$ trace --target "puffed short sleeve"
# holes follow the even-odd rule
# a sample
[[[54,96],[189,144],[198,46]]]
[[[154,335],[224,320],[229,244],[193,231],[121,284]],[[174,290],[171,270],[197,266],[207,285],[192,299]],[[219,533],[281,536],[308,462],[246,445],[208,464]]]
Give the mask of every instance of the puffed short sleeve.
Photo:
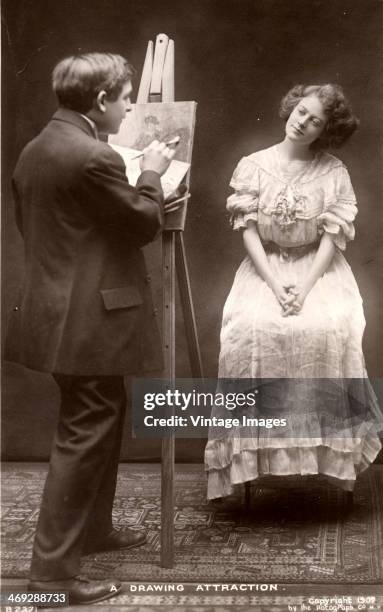
[[[257,221],[258,217],[259,187],[259,168],[253,161],[248,158],[244,157],[239,162],[230,181],[230,185],[235,191],[227,200],[227,209],[231,215],[230,219],[234,230],[236,230],[247,227],[248,220]]]
[[[319,226],[321,230],[327,232],[332,238],[336,246],[341,250],[345,250],[347,242],[354,239],[355,233],[353,222],[357,213],[356,198],[347,169],[342,165],[336,169],[336,174],[334,180],[333,191],[325,203],[324,212],[318,216]]]

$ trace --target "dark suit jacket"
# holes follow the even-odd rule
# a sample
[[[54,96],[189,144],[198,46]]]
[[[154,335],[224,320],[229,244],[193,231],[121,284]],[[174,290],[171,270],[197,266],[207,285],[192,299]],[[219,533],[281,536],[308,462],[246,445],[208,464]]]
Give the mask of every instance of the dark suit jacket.
[[[128,184],[123,160],[112,148],[96,139],[88,122],[75,112],[60,108],[40,134],[25,147],[18,161],[13,178],[17,224],[24,238],[26,266],[25,282],[20,303],[14,306],[5,357],[37,370],[75,375],[113,375],[160,369],[162,364],[161,346],[141,247],[155,238],[163,224],[163,196],[159,175],[151,170],[142,173],[135,188]]]

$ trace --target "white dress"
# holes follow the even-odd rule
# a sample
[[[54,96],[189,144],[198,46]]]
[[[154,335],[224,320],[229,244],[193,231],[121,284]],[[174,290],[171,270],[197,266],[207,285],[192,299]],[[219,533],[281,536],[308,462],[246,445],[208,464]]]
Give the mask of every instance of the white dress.
[[[362,339],[365,323],[361,296],[351,270],[342,253],[348,240],[354,239],[353,221],[357,212],[355,196],[346,167],[338,158],[326,153],[319,153],[292,178],[283,172],[277,147],[274,146],[241,159],[229,184],[236,192],[228,198],[227,207],[231,214],[234,229],[245,228],[249,220],[255,221],[272,271],[283,284],[299,284],[311,267],[323,232],[330,234],[337,248],[330,266],[309,293],[299,315],[283,317],[281,307],[272,291],[257,273],[249,256],[245,257],[237,272],[223,311],[219,365],[219,379],[251,379],[259,382],[268,379],[284,381],[282,388],[259,396],[263,415],[278,402],[278,416],[287,416],[288,426],[285,431],[276,428],[261,431],[258,427],[247,429],[233,427],[218,436],[211,434],[204,454],[208,476],[208,499],[231,494],[233,485],[267,476],[310,475],[322,474],[346,490],[352,490],[357,474],[371,463],[381,448],[377,433],[382,426],[383,417],[367,376],[362,350]],[[351,394],[358,398],[349,408],[350,379],[353,383]]]

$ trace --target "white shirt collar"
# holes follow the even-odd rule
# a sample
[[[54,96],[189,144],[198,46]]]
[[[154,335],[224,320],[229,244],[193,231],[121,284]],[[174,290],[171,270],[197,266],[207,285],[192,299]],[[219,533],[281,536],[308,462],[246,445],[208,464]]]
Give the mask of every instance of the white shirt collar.
[[[96,123],[91,119],[85,115],[81,113],[79,113],[89,124],[90,125],[95,136],[98,140],[98,131]]]

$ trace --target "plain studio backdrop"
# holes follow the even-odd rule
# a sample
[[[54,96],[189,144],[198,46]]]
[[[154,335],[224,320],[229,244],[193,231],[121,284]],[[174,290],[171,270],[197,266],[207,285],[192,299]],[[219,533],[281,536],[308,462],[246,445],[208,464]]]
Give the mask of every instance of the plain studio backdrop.
[[[346,256],[356,277],[364,302],[367,327],[364,339],[364,349],[368,370],[378,394],[382,399],[383,345],[382,307],[383,231],[382,196],[383,189],[382,148],[383,106],[382,47],[383,3],[377,0],[89,0],[3,0],[3,330],[9,312],[16,302],[23,274],[23,244],[15,225],[10,180],[18,156],[24,145],[40,131],[54,112],[56,105],[50,82],[51,69],[61,58],[75,53],[96,51],[119,53],[127,57],[136,68],[135,93],[138,87],[148,40],[163,32],[175,40],[175,100],[194,100],[198,103],[191,186],[192,196],[189,206],[185,237],[205,375],[216,377],[222,307],[244,252],[240,235],[231,230],[225,208],[232,171],[242,156],[274,144],[283,138],[284,128],[278,116],[279,99],[293,84],[335,82],[343,86],[361,122],[361,128],[338,154],[348,167],[359,204],[355,242],[348,245]],[[29,371],[13,364],[6,364],[3,375],[3,457],[9,459],[47,459],[58,408],[58,391],[49,375]],[[159,441],[129,440],[129,427],[127,423],[122,457],[126,459],[154,459],[159,456]],[[177,317],[177,376],[190,376],[181,315]],[[204,442],[198,440],[184,441],[178,445],[177,456],[180,460],[202,460]],[[158,301],[161,286],[157,277],[155,292]]]

